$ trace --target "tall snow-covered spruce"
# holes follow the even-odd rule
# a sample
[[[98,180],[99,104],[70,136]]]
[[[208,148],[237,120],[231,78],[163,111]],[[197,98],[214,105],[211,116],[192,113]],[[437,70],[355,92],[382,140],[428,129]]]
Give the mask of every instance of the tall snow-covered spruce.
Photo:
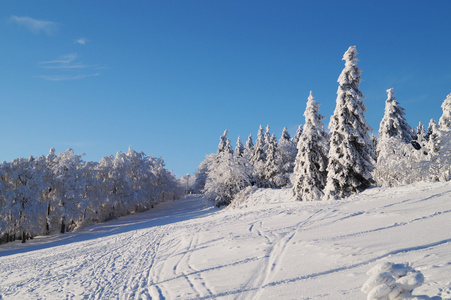
[[[361,69],[357,67],[357,51],[355,46],[351,46],[344,54],[345,67],[338,78],[339,86],[337,93],[336,107],[329,124],[330,134],[330,144],[327,182],[325,190],[325,196],[329,199],[336,199],[349,196],[353,193],[360,192],[372,185],[374,181],[370,172],[374,169],[374,153],[371,139],[369,133],[371,129],[366,120],[364,115],[366,107],[363,101],[364,95],[359,89]]]
[[[296,158],[294,174],[296,179],[293,185],[293,194],[296,200],[303,201],[319,200],[324,196],[323,191],[326,183],[327,175],[326,171],[327,165],[327,156],[329,147],[328,143],[327,134],[324,129],[322,121],[325,117],[319,114],[319,104],[314,99],[311,91],[310,93],[304,114],[305,118],[305,124],[297,146],[298,153]]]

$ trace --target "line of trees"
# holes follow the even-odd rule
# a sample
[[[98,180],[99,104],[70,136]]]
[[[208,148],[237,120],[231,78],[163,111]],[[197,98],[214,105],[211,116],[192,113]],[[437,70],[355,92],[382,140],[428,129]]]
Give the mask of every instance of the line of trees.
[[[82,160],[82,155],[75,155],[72,149],[56,154],[53,147],[47,156],[24,158],[19,158],[9,162],[3,162],[0,166],[0,243],[21,239],[24,243],[28,239],[38,235],[45,235],[55,232],[64,232],[72,230],[81,225],[101,222],[131,213],[149,209],[159,202],[179,197],[182,193],[179,182],[172,173],[165,169],[163,160],[134,151],[130,148],[126,153],[119,152],[114,156],[106,156],[99,162],[86,162]]]
[[[399,106],[392,89],[387,90],[388,96],[386,102],[385,113],[380,125],[378,138],[371,134],[372,130],[365,119],[366,106],[363,101],[364,96],[359,87],[361,80],[361,70],[357,66],[357,51],[355,46],[351,46],[344,55],[345,66],[338,79],[339,87],[337,92],[336,107],[326,132],[322,121],[325,117],[319,113],[319,104],[310,92],[304,114],[305,120],[304,126],[300,125],[295,135],[292,139],[285,127],[279,141],[272,135],[268,125],[265,133],[261,125],[254,145],[251,134],[244,146],[239,136],[235,150],[233,152],[226,130],[221,137],[217,153],[207,155],[205,160],[199,165],[192,188],[193,192],[202,192],[218,206],[228,205],[239,192],[249,186],[255,186],[261,188],[278,188],[291,186],[295,198],[300,201],[343,198],[362,191],[372,185],[392,186],[424,180],[451,180],[451,94],[447,96],[442,106],[443,114],[438,124],[432,119],[426,132],[421,124],[415,129],[411,129],[404,117],[405,113],[403,108]]]

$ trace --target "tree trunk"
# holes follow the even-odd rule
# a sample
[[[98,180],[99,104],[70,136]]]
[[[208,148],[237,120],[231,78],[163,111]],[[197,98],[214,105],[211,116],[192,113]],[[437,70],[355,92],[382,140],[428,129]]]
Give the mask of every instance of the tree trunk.
[[[49,202],[47,209],[46,227],[46,234],[48,235],[50,234],[50,230],[49,217],[51,212],[50,209],[50,204]]]
[[[65,224],[64,219],[62,219],[61,224],[61,229],[60,233],[64,234],[65,232]]]
[[[22,233],[22,243],[25,243],[26,241],[26,234],[24,230]]]

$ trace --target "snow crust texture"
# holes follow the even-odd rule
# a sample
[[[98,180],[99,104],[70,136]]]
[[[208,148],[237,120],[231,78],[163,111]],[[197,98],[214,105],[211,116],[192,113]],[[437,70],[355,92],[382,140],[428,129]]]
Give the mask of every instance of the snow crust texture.
[[[418,183],[414,185],[392,188],[373,188],[341,201],[300,202],[291,200],[290,190],[248,190],[248,201],[222,209],[204,206],[204,198],[197,197],[164,202],[149,211],[124,217],[94,226],[83,227],[71,233],[36,238],[24,244],[13,242],[0,246],[0,299],[335,299],[363,299],[367,296],[361,290],[367,281],[365,292],[377,293],[369,286],[387,284],[376,291],[383,295],[394,280],[403,288],[413,289],[412,297],[428,296],[435,300],[451,298],[451,183]],[[369,276],[375,283],[368,283]],[[408,266],[399,262],[409,262]]]

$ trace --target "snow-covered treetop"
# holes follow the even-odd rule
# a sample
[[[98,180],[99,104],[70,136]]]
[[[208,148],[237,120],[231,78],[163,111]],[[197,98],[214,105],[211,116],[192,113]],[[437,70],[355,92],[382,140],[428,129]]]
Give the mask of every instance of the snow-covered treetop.
[[[403,108],[399,106],[396,98],[393,92],[393,88],[387,89],[387,99],[385,105],[385,111],[384,116],[380,124],[379,133],[379,137],[382,139],[393,137],[401,138],[400,139],[407,143],[412,139],[411,132],[412,132],[411,128],[408,124],[404,117],[405,113]]]
[[[271,142],[270,126],[268,124],[266,127],[266,131],[264,137],[265,144],[267,144]]]
[[[257,141],[259,140],[264,141],[264,136],[263,129],[262,125],[260,125],[257,135]]]
[[[220,138],[220,142],[218,146],[218,154],[220,154],[224,152],[231,153],[233,152],[230,144],[230,140],[227,137],[228,132],[226,129],[223,134]]]
[[[298,127],[298,128],[293,139],[293,142],[296,147],[298,143],[303,130],[303,127],[301,123]]]
[[[357,89],[361,81],[360,73],[361,75],[361,69],[357,67],[358,60],[356,57],[358,53],[355,46],[350,46],[344,55],[342,60],[346,61],[345,62],[345,67],[340,75],[338,79],[338,83],[340,84],[340,87],[350,85],[355,88],[357,88],[355,92],[358,92],[358,96],[364,98],[363,94]]]
[[[440,119],[439,120],[439,125],[441,129],[451,129],[451,93],[450,93],[444,101],[441,106],[443,111],[443,113]]]
[[[314,98],[312,94],[312,90],[310,92],[307,103],[305,113],[304,111],[305,122],[306,126],[309,122],[311,127],[312,126],[318,129],[322,130],[324,129],[324,125],[321,120],[325,118],[323,115],[319,114],[319,110],[320,104],[314,100]]]
[[[254,165],[257,161],[265,161],[266,157],[265,156],[265,136],[263,132],[263,128],[262,125],[260,125],[255,145],[253,150],[253,154],[251,160]]]
[[[248,150],[252,150],[254,146],[252,136],[252,134],[250,134],[247,140],[245,147]]]
[[[284,127],[282,132],[281,139],[280,137],[279,143],[290,142],[291,142],[291,138],[286,127]]]
[[[238,137],[235,149],[235,155],[236,157],[240,157],[243,156],[244,151],[244,147],[240,136],[238,136]]]
[[[363,101],[364,96],[359,87],[361,80],[361,69],[356,66],[358,60],[356,57],[357,51],[355,46],[351,46],[345,53],[343,57],[345,61],[345,67],[338,78],[339,86],[337,92],[337,104],[329,124],[329,128],[332,132],[336,130],[345,131],[349,134],[356,136],[360,136],[359,139],[369,140],[368,132],[372,131],[363,114],[366,112],[366,106]],[[347,129],[343,128],[339,129],[340,124],[346,124]]]

